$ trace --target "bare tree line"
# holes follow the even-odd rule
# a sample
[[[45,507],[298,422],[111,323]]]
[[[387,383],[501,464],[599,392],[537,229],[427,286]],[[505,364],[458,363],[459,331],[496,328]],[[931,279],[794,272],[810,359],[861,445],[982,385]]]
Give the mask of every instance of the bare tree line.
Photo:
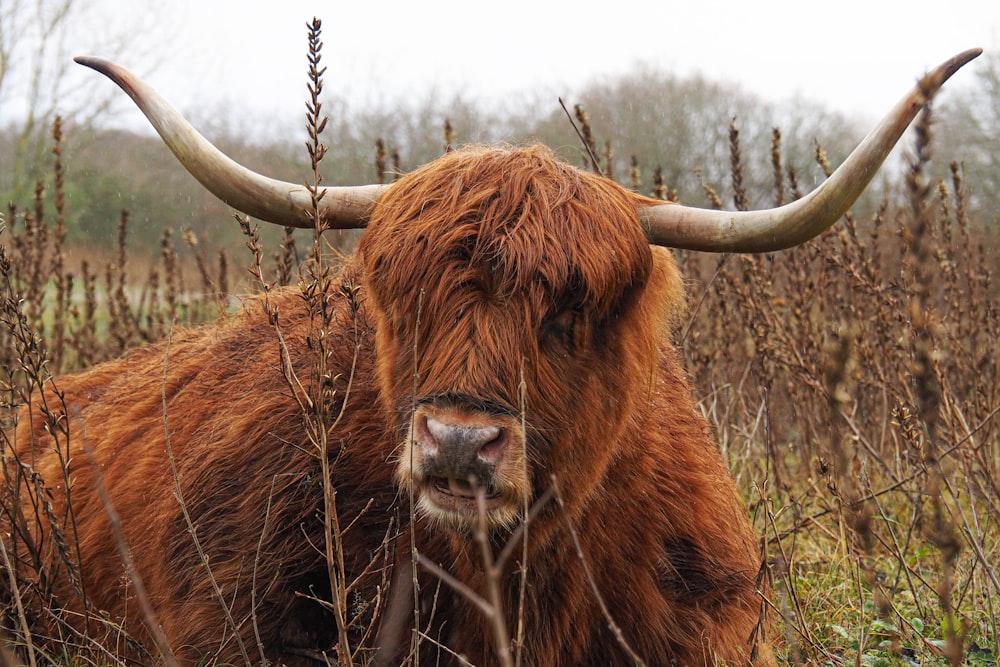
[[[67,39],[70,24],[94,20],[95,8],[77,0],[0,0],[0,196],[24,209],[52,164],[49,134],[56,115],[64,120],[68,243],[99,246],[115,239],[122,208],[138,223],[132,239],[149,248],[158,244],[158,231],[143,232],[143,222],[214,229],[222,241],[237,241],[236,225],[226,224],[230,214],[183,173],[159,142],[121,130],[106,129],[98,122],[117,90],[96,86],[83,97],[74,88]],[[816,150],[822,150],[835,167],[863,135],[865,124],[802,99],[795,104],[772,104],[735,85],[676,75],[650,65],[637,65],[626,75],[592,82],[566,99],[569,105],[580,104],[588,115],[607,174],[642,190],[698,206],[713,206],[708,189],[721,193],[724,207],[736,205],[727,191],[730,129],[739,130],[746,160],[743,171],[747,192],[769,192],[776,176],[769,147],[777,129],[782,136],[783,178],[807,190],[826,176],[817,165]],[[331,150],[324,177],[327,183],[352,184],[390,179],[394,171],[406,171],[437,157],[449,142],[538,141],[561,151],[566,158],[584,163],[581,147],[557,99],[543,99],[528,89],[499,108],[456,94],[445,97],[433,91],[417,101],[386,98],[361,106],[328,89],[325,102],[331,118],[324,137]],[[944,170],[951,161],[959,161],[974,189],[969,194],[972,214],[1000,198],[1000,172],[992,158],[1000,149],[1000,54],[987,53],[976,67],[977,85],[951,91],[943,98],[936,161]],[[264,119],[247,118],[241,108],[222,108],[207,121],[206,135],[252,167],[264,169],[295,182],[309,172],[299,146],[304,135],[267,134]],[[100,35],[102,52],[120,58],[157,48],[128,22]],[[872,211],[889,190],[882,186],[868,196],[867,208]],[[178,219],[178,211],[195,211]]]

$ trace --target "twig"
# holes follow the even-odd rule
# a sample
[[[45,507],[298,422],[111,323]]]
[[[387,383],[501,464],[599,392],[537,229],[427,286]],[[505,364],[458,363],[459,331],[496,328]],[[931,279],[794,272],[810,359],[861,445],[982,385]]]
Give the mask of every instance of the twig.
[[[571,125],[581,141],[586,151],[592,167],[593,171],[598,174],[603,174],[597,158],[594,154],[589,144],[581,131],[573,119],[565,104],[561,96],[558,100],[560,105],[564,111]]]

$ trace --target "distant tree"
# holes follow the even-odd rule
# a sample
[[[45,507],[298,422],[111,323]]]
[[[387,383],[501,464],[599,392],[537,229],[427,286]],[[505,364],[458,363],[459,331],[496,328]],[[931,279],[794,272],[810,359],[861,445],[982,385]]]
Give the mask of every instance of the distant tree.
[[[89,127],[94,119],[105,113],[109,104],[119,93],[108,87],[97,88],[86,83],[86,79],[72,76],[74,65],[70,48],[91,49],[109,57],[117,57],[156,49],[156,40],[150,38],[148,29],[156,20],[155,5],[144,6],[142,11],[123,12],[105,2],[90,0],[0,0],[0,193],[10,200],[22,201],[45,169],[50,142],[45,139],[57,113],[73,128]]]
[[[984,223],[995,230],[997,204],[1000,200],[1000,80],[1000,50],[992,48],[975,61],[972,68],[976,78],[975,85],[955,88],[936,110],[936,136],[932,145],[934,151],[936,175],[950,181],[949,166],[952,161],[960,164],[964,173],[964,180],[972,210],[985,217]]]
[[[627,183],[632,156],[637,159],[645,193],[649,193],[653,171],[659,167],[665,186],[687,204],[699,206],[707,205],[701,186],[702,179],[721,194],[728,190],[730,179],[729,125],[734,122],[739,131],[747,190],[760,198],[749,203],[754,206],[769,206],[773,180],[770,149],[773,128],[778,127],[783,135],[784,164],[795,168],[804,187],[812,187],[822,176],[813,158],[815,142],[821,142],[836,165],[864,135],[854,122],[802,100],[776,106],[768,104],[734,84],[710,81],[699,76],[682,77],[642,64],[626,75],[592,83],[566,102],[570,108],[579,102],[587,112],[600,151],[608,141],[614,154],[613,172],[617,179]],[[557,107],[533,131],[541,142],[577,152],[581,147],[563,111]]]

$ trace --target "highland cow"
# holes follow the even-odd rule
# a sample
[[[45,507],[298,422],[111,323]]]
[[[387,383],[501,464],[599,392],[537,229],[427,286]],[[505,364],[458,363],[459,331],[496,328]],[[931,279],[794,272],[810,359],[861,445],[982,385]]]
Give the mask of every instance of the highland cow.
[[[109,629],[103,644],[110,651],[136,663],[167,649],[182,663],[259,661],[301,665],[363,645],[378,646],[381,665],[406,659],[413,637],[423,638],[421,664],[451,664],[453,652],[482,667],[504,664],[508,648],[534,667],[635,664],[660,665],[769,664],[760,553],[748,514],[693,396],[671,336],[685,313],[682,282],[669,247],[757,253],[796,245],[831,226],[860,194],[907,125],[947,77],[978,53],[970,50],[929,73],[826,183],[802,200],[772,211],[737,213],[698,210],[652,200],[561,162],[544,147],[472,146],[447,154],[389,186],[326,189],[318,210],[330,227],[368,227],[325,298],[334,315],[325,335],[327,376],[313,377],[315,325],[298,290],[279,290],[267,298],[284,343],[280,346],[262,298],[247,300],[240,314],[216,326],[181,331],[113,362],[57,380],[47,399],[66,411],[48,419],[36,404],[22,411],[6,455],[7,494],[2,529],[8,552],[22,555],[18,577],[62,603],[62,621],[78,628],[98,610],[138,641],[128,645]],[[250,173],[217,152],[141,81],[106,60],[80,59],[113,79],[132,96],[185,166],[217,196],[250,215],[287,225],[312,226],[308,191]],[[329,385],[328,480],[287,379],[288,370]],[[329,609],[331,571],[351,586],[349,644],[345,647]],[[328,562],[324,483],[334,490],[344,561]],[[495,577],[485,565],[480,541],[506,558]],[[133,555],[131,570],[122,561],[116,525]],[[152,616],[134,600],[140,582],[147,593]],[[50,499],[51,511],[30,514],[40,493]],[[67,574],[62,553],[79,563],[79,581]],[[467,588],[440,585],[441,570]],[[500,602],[485,614],[476,599]],[[44,557],[29,562],[25,544]]]

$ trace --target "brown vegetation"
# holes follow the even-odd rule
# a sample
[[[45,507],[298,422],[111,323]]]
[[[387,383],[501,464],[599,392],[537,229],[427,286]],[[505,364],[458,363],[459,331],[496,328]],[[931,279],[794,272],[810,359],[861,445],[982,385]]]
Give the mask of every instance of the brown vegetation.
[[[967,218],[961,167],[953,165],[951,182],[926,182],[930,122],[925,116],[903,194],[884,192],[885,203],[871,219],[854,219],[797,249],[775,254],[712,257],[679,252],[692,314],[679,323],[677,347],[756,519],[775,585],[769,612],[782,620],[782,652],[793,665],[943,655],[952,665],[996,656],[1000,505],[1000,381],[995,347],[1000,327],[990,236]],[[138,301],[125,282],[125,255],[105,269],[104,289],[87,268],[75,292],[62,257],[60,212],[50,230],[41,204],[28,216],[10,210],[1,266],[5,283],[0,338],[6,410],[48,397],[32,431],[64,448],[93,438],[73,425],[99,396],[81,398],[75,383],[83,381],[122,402],[95,408],[84,424],[120,423],[122,440],[153,439],[167,446],[157,455],[168,469],[184,443],[202,437],[203,453],[166,476],[144,476],[143,494],[184,506],[197,521],[174,517],[186,560],[143,581],[151,596],[189,595],[203,603],[159,619],[168,634],[190,644],[226,646],[220,653],[237,662],[257,662],[262,638],[277,633],[286,645],[314,646],[308,622],[289,635],[266,625],[253,632],[256,614],[295,614],[313,601],[283,594],[296,589],[315,593],[355,645],[375,645],[355,629],[382,611],[384,567],[410,548],[385,539],[385,509],[395,501],[384,472],[365,468],[346,448],[336,460],[337,494],[308,492],[328,476],[316,451],[339,451],[339,441],[322,441],[329,427],[341,432],[380,422],[366,412],[378,409],[372,368],[353,362],[371,355],[359,275],[350,267],[335,277],[317,246],[296,290],[271,291],[257,243],[250,237],[264,296],[249,300],[234,321],[205,330],[171,331],[175,319],[213,319],[227,290],[207,269],[198,271],[203,297],[185,303],[184,277],[168,246]],[[101,520],[103,535],[93,549],[73,533],[74,513],[108,516],[108,502],[72,512],[49,498],[71,477],[67,459],[31,470],[22,487],[37,498],[31,521],[65,528],[47,535],[46,567],[63,579],[63,590],[13,577],[1,584],[10,596],[8,632],[26,656],[68,650],[76,659],[111,660],[99,647],[143,637],[148,611],[123,610],[124,627],[90,611],[121,603],[93,595],[109,580],[133,587],[138,580],[124,569],[101,578],[97,589],[74,575],[82,560],[127,544],[138,554],[155,516],[138,507],[126,540],[117,539],[114,515]],[[201,387],[223,392],[236,433],[187,435],[175,415],[206,413]],[[497,610],[489,589],[491,566],[466,550],[465,581],[480,579],[481,606],[464,589],[462,622]],[[74,484],[112,484],[136,462],[125,458],[95,469],[80,449],[71,467]],[[118,356],[124,348],[167,337],[116,362],[51,385],[52,372]],[[779,134],[774,134],[774,200],[797,198],[796,179],[783,168]],[[255,443],[266,436],[290,444],[260,456],[233,457],[211,443]],[[395,368],[393,410],[414,392],[406,362]],[[247,525],[223,527],[212,518],[234,503],[247,503]],[[734,200],[744,202],[738,134],[733,127],[731,149]],[[423,578],[429,608],[448,608],[449,590]],[[469,652],[504,646],[490,626],[483,626]],[[191,548],[203,542],[253,545],[236,553]],[[560,483],[561,512],[574,516],[573,490]],[[261,599],[229,597],[254,580],[263,592]],[[375,438],[389,451],[398,442],[398,423]],[[554,409],[568,396],[536,396],[527,404]],[[370,561],[337,563],[337,555],[365,552],[377,555]],[[315,516],[361,518],[340,530]],[[510,650],[525,650],[517,626],[509,623]],[[583,562],[566,546],[562,566],[577,571]],[[337,321],[346,341],[316,337]],[[314,399],[331,393],[330,412],[316,415]],[[261,558],[290,549],[311,560]],[[610,569],[597,573],[624,584],[631,574]],[[514,589],[501,596],[510,611],[522,594]],[[272,480],[265,489],[246,489],[246,480]],[[441,314],[422,302],[414,307],[428,318]],[[288,278],[291,252],[274,272]],[[348,376],[322,371],[318,359],[330,369],[354,368]],[[372,506],[334,503],[364,496]],[[226,479],[225,497],[206,495]],[[260,396],[280,398],[279,415]],[[617,652],[613,630],[600,643]],[[690,544],[676,543],[674,556],[690,553]],[[296,494],[278,494],[278,485],[294,485]],[[348,398],[353,405],[341,419],[338,407]],[[185,633],[215,629],[211,639]],[[635,379],[623,368],[613,382]],[[602,622],[597,610],[590,608],[590,624]],[[83,616],[63,625],[65,611]],[[547,557],[532,552],[529,568]],[[627,639],[636,625],[620,622]],[[5,457],[17,443],[2,442]],[[85,602],[66,605],[67,594]],[[835,583],[818,584],[826,572]]]

